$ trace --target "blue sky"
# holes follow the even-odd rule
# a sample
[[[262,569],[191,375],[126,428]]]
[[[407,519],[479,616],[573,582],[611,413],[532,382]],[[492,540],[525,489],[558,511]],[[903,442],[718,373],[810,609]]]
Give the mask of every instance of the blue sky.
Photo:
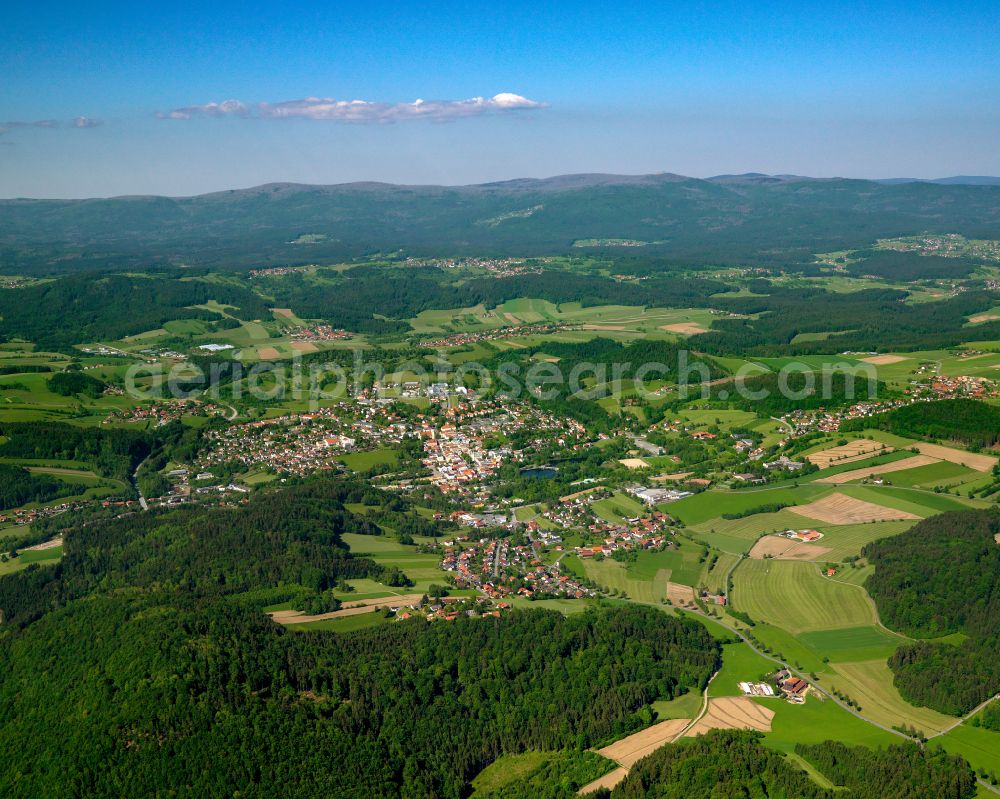
[[[414,183],[461,183],[590,171],[637,173],[667,171],[700,176],[750,171],[870,177],[1000,173],[1000,4],[994,2],[772,3],[406,3],[49,3],[5,2],[0,19],[0,196],[99,196],[130,193],[188,194],[281,180],[321,183],[368,180]],[[363,105],[339,106],[327,101],[365,101]]]

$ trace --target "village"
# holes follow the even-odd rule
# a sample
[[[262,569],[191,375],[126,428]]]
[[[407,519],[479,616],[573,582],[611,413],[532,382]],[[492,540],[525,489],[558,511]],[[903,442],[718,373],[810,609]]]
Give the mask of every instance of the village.
[[[456,333],[440,338],[420,342],[420,346],[433,349],[472,345],[481,342],[501,340],[517,337],[536,335],[546,335],[579,329],[580,327],[556,322],[549,322],[526,325],[506,326],[481,331]]]

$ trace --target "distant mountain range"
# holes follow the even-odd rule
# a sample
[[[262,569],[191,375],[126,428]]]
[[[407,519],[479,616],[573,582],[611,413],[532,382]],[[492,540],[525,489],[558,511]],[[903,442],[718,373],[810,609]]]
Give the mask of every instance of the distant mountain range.
[[[888,184],[913,183],[931,183],[941,185],[995,186],[1000,185],[1000,177],[988,176],[955,176],[935,179],[900,178],[884,179],[877,182]]]
[[[1000,177],[956,177],[933,180],[890,179],[877,181],[752,173],[699,179],[664,173],[647,175],[580,174],[462,186],[406,186],[369,182],[325,186],[279,183],[183,198],[139,196],[83,200],[0,200],[0,273],[25,274],[123,266],[178,265],[224,268],[305,263],[383,253],[429,256],[497,255],[527,256],[592,252],[624,254],[705,263],[781,263],[808,258],[815,252],[867,246],[880,236],[956,232],[979,238],[1000,238]]]

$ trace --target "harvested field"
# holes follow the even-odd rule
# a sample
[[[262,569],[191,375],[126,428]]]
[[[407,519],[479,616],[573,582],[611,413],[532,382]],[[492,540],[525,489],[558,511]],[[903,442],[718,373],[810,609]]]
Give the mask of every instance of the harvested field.
[[[838,485],[866,478],[872,475],[879,475],[916,468],[936,463],[939,459],[922,454],[908,458],[879,465],[865,467],[847,471],[821,478],[815,481],[817,483]]]
[[[58,467],[36,466],[26,466],[27,471],[34,473],[57,475],[75,476],[99,479],[99,475],[95,471]]]
[[[307,353],[317,352],[319,348],[314,344],[310,342],[298,341],[293,341],[290,345],[292,349],[300,352]]]
[[[659,723],[627,737],[599,750],[598,753],[619,763],[626,768],[630,767],[638,760],[665,744],[673,740],[690,722],[686,719],[671,719]]]
[[[627,328],[621,325],[584,324],[580,328],[585,330],[606,331],[625,331]]]
[[[650,465],[647,462],[640,458],[625,458],[618,461],[627,468],[634,470],[646,468]]]
[[[781,536],[768,535],[760,538],[749,552],[749,557],[753,559],[763,559],[768,556],[780,560],[815,560],[830,552],[830,548],[792,540]]]
[[[708,329],[696,323],[675,323],[661,326],[661,330],[688,335],[692,335],[707,332]]]
[[[747,697],[711,698],[706,714],[689,730],[685,733],[685,737],[693,737],[707,732],[713,729],[747,729],[767,732],[771,730],[771,722],[774,716],[774,711],[755,702]]]
[[[968,321],[973,324],[977,324],[985,322],[1000,320],[1000,316],[989,313],[985,313],[970,317]]]
[[[63,542],[63,538],[61,535],[42,543],[24,548],[20,550],[21,552],[32,551],[42,551],[62,546]]]
[[[691,476],[694,472],[676,472],[652,477],[651,480],[658,482],[674,482],[679,481]]]
[[[921,518],[913,514],[856,499],[840,493],[834,493],[819,500],[803,505],[794,506],[787,509],[804,517],[834,525],[843,525],[882,521]]]
[[[373,611],[374,609],[387,607],[396,608],[414,605],[420,602],[422,594],[403,595],[362,600],[351,603],[353,607],[345,607],[340,610],[316,615],[307,615],[300,611],[292,610],[275,611],[269,614],[274,622],[287,625],[298,624],[345,617]]]
[[[893,448],[887,446],[881,442],[858,439],[844,445],[816,452],[805,456],[806,460],[814,464],[821,469],[834,465],[841,465],[868,458],[877,453],[887,453],[893,451]]]
[[[693,587],[672,582],[667,582],[667,597],[673,605],[694,605],[695,594]]]
[[[946,446],[927,443],[918,443],[914,446],[924,455],[962,465],[979,472],[990,472],[997,461],[996,457],[980,454],[972,453]]]
[[[875,365],[887,365],[897,363],[908,359],[906,357],[897,355],[877,355],[860,359],[861,361]]]
[[[570,494],[563,496],[559,498],[560,502],[569,502],[594,492],[602,490],[602,486],[595,486]]]
[[[624,767],[620,767],[615,769],[594,781],[584,786],[578,791],[578,795],[582,796],[593,793],[602,788],[610,790],[623,781],[628,774],[628,770]]]
[[[272,360],[280,357],[279,351],[273,347],[263,347],[258,350],[258,357],[262,360]]]
[[[273,308],[272,311],[274,315],[289,318],[294,318],[294,314],[292,310],[288,308]]]

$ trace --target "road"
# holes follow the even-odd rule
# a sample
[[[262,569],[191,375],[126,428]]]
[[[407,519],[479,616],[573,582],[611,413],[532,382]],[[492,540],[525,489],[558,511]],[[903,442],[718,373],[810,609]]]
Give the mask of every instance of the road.
[[[943,730],[927,738],[934,738],[946,734],[954,729],[1000,698],[1000,694],[997,694],[987,699]]]
[[[138,482],[138,472],[149,456],[146,457],[137,466],[131,477],[131,481],[137,493],[140,505],[143,511],[148,511],[149,507],[145,497],[143,495]]]
[[[789,434],[794,434],[794,427],[789,423],[783,419],[776,417],[771,416],[770,419],[779,423],[787,428]]]

